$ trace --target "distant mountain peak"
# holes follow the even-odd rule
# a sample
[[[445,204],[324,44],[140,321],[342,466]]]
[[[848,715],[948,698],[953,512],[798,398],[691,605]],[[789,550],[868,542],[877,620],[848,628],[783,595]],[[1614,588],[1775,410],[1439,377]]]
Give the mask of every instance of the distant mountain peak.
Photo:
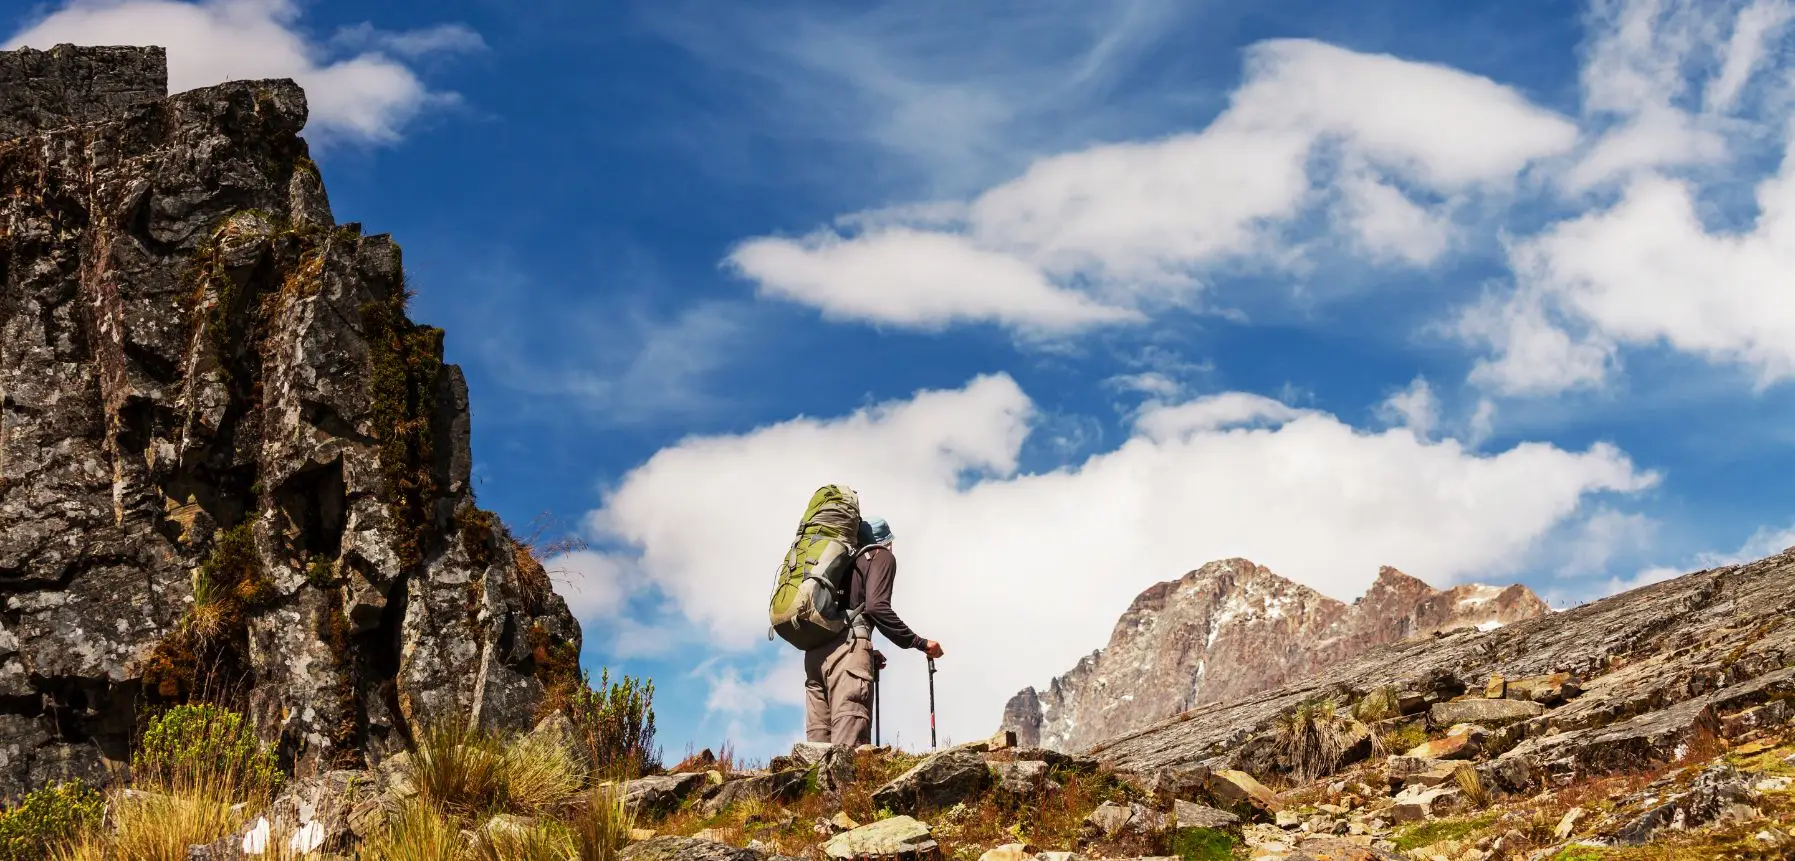
[[[1028,687],[1006,704],[1002,726],[1017,731],[1023,743],[1073,751],[1196,706],[1254,694],[1333,666],[1380,644],[1467,626],[1487,629],[1544,614],[1548,606],[1524,586],[1461,585],[1442,591],[1391,566],[1382,566],[1367,592],[1350,605],[1284,577],[1248,559],[1233,557],[1209,562],[1179,578],[1147,586],[1118,619],[1106,646],[1081,658],[1072,669],[1043,688]]]

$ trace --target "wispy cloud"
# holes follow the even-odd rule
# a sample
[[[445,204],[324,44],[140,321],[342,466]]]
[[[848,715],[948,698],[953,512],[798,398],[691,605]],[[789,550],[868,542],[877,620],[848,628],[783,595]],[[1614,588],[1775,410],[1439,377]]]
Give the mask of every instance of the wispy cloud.
[[[1110,3],[1011,0],[974,4],[925,0],[851,5],[774,2],[743,6],[666,2],[653,4],[644,23],[716,72],[727,88],[732,133],[798,144],[822,144],[820,155],[851,153],[855,183],[903,187],[909,194],[957,196],[1004,178],[1034,155],[1062,150],[1125,131],[1130,118],[1141,116],[1145,97],[1168,109],[1180,95],[1162,90],[1124,90],[1120,86],[1155,42],[1197,7],[1172,0],[1126,0]],[[880,175],[866,175],[870,163]]]
[[[160,45],[168,48],[169,88],[177,92],[237,79],[292,78],[306,89],[311,113],[307,129],[315,142],[390,143],[400,139],[406,127],[425,109],[456,104],[458,94],[430,89],[403,60],[484,48],[479,35],[462,25],[448,24],[410,31],[383,31],[366,22],[322,43],[310,37],[300,25],[301,5],[295,0],[68,0],[4,40],[5,49],[27,46],[46,49],[58,43]]]

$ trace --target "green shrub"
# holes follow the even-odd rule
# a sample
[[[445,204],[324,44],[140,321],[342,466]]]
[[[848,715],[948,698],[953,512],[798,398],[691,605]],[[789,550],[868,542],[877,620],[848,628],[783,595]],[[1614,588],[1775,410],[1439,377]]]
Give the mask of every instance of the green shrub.
[[[606,668],[597,686],[592,688],[588,674],[583,677],[585,682],[574,692],[569,705],[570,716],[578,729],[597,775],[629,778],[659,770],[661,766],[659,752],[654,746],[655,721],[652,706],[654,687],[652,680],[639,681],[627,675],[613,684]]]
[[[232,793],[245,796],[269,792],[278,785],[282,777],[272,751],[261,746],[240,714],[208,703],[176,706],[151,719],[132,761],[133,777],[139,785],[169,790],[186,789],[201,784],[230,789]]]
[[[1235,839],[1227,831],[1211,828],[1194,827],[1179,829],[1173,837],[1171,853],[1186,861],[1230,861],[1234,856]]]
[[[79,837],[99,824],[104,810],[104,800],[100,793],[79,780],[37,790],[27,795],[18,806],[0,813],[0,861],[24,861],[49,857],[52,849],[74,843]]]

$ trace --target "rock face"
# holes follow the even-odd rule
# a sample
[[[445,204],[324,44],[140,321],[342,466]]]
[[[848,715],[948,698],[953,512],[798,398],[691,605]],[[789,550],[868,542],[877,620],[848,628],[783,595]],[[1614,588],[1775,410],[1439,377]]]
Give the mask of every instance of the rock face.
[[[1490,773],[1512,789],[1661,766],[1745,723],[1739,716],[1795,696],[1795,667],[1787,666],[1795,644],[1789,608],[1795,607],[1795,550],[1750,563],[1702,571],[1487,632],[1469,630],[1382,646],[1325,674],[1242,700],[1199,708],[1100,745],[1087,752],[1117,768],[1144,773],[1172,766],[1227,767],[1242,747],[1304,701],[1323,695],[1344,703],[1384,687],[1404,692],[1418,718],[1423,698],[1408,692],[1443,691],[1455,697],[1482,697],[1491,675],[1520,680],[1565,673],[1578,695],[1531,717],[1523,716],[1499,731],[1506,742],[1489,766]],[[1447,738],[1473,739],[1485,731],[1474,724],[1450,729]],[[1445,752],[1409,751],[1409,757],[1443,758]]]
[[[1020,744],[1073,751],[1150,725],[1160,719],[1199,706],[1243,698],[1331,668],[1379,645],[1440,631],[1505,625],[1547,613],[1549,608],[1526,587],[1459,586],[1442,592],[1392,568],[1383,568],[1367,593],[1351,606],[1279,576],[1242,558],[1212,562],[1176,581],[1161,582],[1141,593],[1119,620],[1106,647],[1082,659],[1070,672],[1053,680],[1044,691],[1028,688],[1009,700],[1002,717],[1004,728],[1016,731]]]
[[[471,719],[487,726],[528,729],[547,691],[576,674],[580,629],[540,567],[471,496],[467,389],[458,368],[442,363],[442,332],[407,320],[400,249],[390,238],[336,223],[303,138],[306,96],[291,80],[240,81],[169,96],[161,49],[63,47],[0,53],[0,592],[0,800],[63,776],[104,782],[103,763],[128,761],[131,729],[143,707],[201,695],[237,704],[300,778],[381,759],[422,723]]]

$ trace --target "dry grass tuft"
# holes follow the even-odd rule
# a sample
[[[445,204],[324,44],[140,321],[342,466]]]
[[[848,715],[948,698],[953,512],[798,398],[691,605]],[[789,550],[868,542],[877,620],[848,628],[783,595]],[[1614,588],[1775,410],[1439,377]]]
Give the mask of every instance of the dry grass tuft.
[[[463,844],[460,825],[455,817],[421,798],[406,802],[385,828],[371,837],[364,846],[363,857],[376,861],[460,861],[460,850]]]
[[[247,812],[232,811],[237,800],[232,786],[221,780],[194,781],[169,792],[116,793],[111,796],[108,813],[109,829],[89,835],[65,851],[58,852],[59,861],[187,861],[189,845],[211,843],[231,834],[249,818]]]
[[[1291,765],[1294,779],[1301,784],[1336,772],[1345,750],[1345,744],[1334,702],[1330,699],[1322,698],[1306,701],[1277,719],[1274,730],[1280,752]]]
[[[1454,771],[1454,780],[1462,797],[1475,808],[1480,809],[1488,807],[1492,800],[1492,794],[1478,771],[1469,764],[1461,764]]]

